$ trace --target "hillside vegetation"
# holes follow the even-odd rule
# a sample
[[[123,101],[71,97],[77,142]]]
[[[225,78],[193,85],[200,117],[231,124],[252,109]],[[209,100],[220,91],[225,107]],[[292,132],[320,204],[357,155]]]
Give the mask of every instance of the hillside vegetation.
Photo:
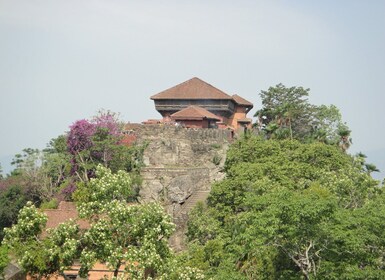
[[[242,139],[233,144],[229,151],[226,166],[227,179],[214,185],[206,206],[198,205],[190,217],[188,236],[190,243],[190,249],[184,256],[185,261],[204,270],[214,279],[314,279],[381,279],[385,277],[384,267],[385,197],[377,182],[371,178],[363,167],[361,158],[349,156],[336,147],[319,143],[301,143],[296,140],[264,140],[258,137],[250,136]]]
[[[71,125],[69,132],[52,140],[46,150],[27,149],[15,156],[13,173],[0,180],[0,216],[2,245],[0,249],[0,272],[10,260],[16,260],[25,271],[36,277],[62,273],[77,259],[81,265],[80,272],[84,277],[96,262],[105,263],[119,279],[333,279],[385,279],[385,195],[379,182],[371,178],[371,173],[379,170],[373,165],[365,162],[365,154],[350,155],[346,152],[351,144],[350,131],[336,106],[314,106],[307,101],[309,91],[300,87],[287,88],[280,84],[261,93],[263,107],[256,114],[255,130],[248,132],[232,143],[228,151],[224,168],[226,178],[213,184],[207,203],[199,203],[189,215],[187,235],[188,249],[178,254],[173,253],[167,242],[175,227],[159,203],[147,204],[137,203],[144,146],[125,146],[122,141],[122,124],[112,112],[102,112],[90,120],[80,120]],[[88,229],[82,229],[72,220],[42,235],[48,219],[41,209],[57,207],[59,200],[70,200],[76,202],[80,217],[89,223]]]

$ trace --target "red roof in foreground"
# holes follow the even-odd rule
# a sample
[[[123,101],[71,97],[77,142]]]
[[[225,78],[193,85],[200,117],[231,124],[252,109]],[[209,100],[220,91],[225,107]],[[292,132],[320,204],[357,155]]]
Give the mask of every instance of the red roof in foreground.
[[[232,100],[233,98],[229,95],[209,84],[196,77],[168,89],[157,94],[152,96],[151,99],[155,100],[170,99],[204,99],[227,100]]]
[[[75,204],[71,202],[67,202],[61,201],[58,209],[46,209],[43,211],[47,216],[48,218],[46,226],[46,229],[56,228],[59,224],[63,223],[70,220],[71,219],[76,221],[80,228],[81,229],[87,229],[91,226],[89,224],[86,220],[79,219]],[[44,231],[42,235],[43,237],[47,234]]]
[[[216,115],[199,106],[190,106],[186,108],[171,115],[171,118],[177,120],[200,120],[204,119],[221,120]]]

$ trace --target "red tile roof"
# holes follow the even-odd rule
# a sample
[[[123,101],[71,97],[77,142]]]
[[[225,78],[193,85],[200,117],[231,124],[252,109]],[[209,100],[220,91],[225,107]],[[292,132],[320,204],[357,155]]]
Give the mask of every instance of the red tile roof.
[[[229,95],[209,84],[196,77],[168,89],[157,94],[151,97],[152,100],[173,99],[204,99],[227,100],[232,100],[233,98]]]
[[[247,100],[235,94],[232,97],[235,102],[240,105],[253,107],[253,104]]]
[[[206,119],[219,120],[221,119],[214,114],[201,107],[197,106],[190,106],[186,108],[171,115],[171,118],[175,120],[199,120]]]
[[[63,223],[70,220],[71,219],[76,221],[80,228],[81,229],[87,229],[91,226],[90,225],[86,220],[79,219],[75,204],[71,202],[61,202],[58,209],[46,209],[42,211],[46,214],[48,218],[46,226],[46,229],[56,228],[59,224]],[[42,237],[46,237],[46,232],[43,232]]]
[[[74,202],[62,201],[59,204],[58,209],[63,210],[76,210],[76,204]]]

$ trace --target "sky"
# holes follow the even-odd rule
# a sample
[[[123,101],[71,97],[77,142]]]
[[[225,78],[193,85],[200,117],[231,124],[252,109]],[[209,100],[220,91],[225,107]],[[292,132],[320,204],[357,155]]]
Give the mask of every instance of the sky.
[[[150,96],[193,77],[198,77],[229,94],[237,94],[255,103],[250,116],[261,107],[260,92],[279,83],[289,86],[302,86],[310,89],[310,102],[314,104],[335,104],[340,110],[344,119],[352,131],[353,144],[349,153],[362,152],[368,156],[367,161],[375,164],[383,172],[374,176],[381,180],[385,175],[385,126],[383,122],[385,97],[385,0],[358,1],[354,0],[324,1],[256,1],[198,0],[193,1],[69,0],[0,0],[0,122],[2,133],[0,140],[0,162],[5,172],[9,172],[12,157],[26,147],[42,149],[53,138],[68,131],[68,127],[77,120],[91,117],[103,108],[120,113],[123,120],[133,122],[159,117]]]

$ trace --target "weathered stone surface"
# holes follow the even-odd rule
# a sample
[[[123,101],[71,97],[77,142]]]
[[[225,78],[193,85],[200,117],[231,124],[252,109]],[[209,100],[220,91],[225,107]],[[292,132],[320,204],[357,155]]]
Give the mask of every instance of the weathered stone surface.
[[[170,183],[167,190],[168,196],[168,200],[172,203],[177,203],[181,204],[185,202],[188,197],[192,194],[194,188],[192,179],[190,175],[182,175],[184,176],[175,177]]]
[[[188,213],[193,207],[197,201],[201,201],[206,199],[214,181],[221,180],[224,175],[221,171],[223,166],[231,135],[230,131],[214,129],[192,129],[163,125],[135,125],[132,129],[136,132],[138,143],[147,143],[148,145],[144,153],[144,161],[146,166],[142,171],[143,183],[140,192],[140,198],[142,202],[160,201],[173,219],[177,226],[177,230],[170,242],[177,251],[183,249],[184,235]]]

